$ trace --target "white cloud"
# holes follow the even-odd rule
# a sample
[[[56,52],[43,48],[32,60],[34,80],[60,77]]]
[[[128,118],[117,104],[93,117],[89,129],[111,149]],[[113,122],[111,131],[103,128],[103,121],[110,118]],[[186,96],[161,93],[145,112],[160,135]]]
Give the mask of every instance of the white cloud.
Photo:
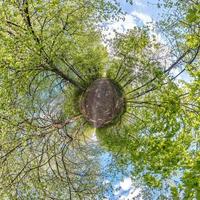
[[[104,35],[106,35],[106,38],[109,39],[113,39],[115,36],[115,31],[117,31],[119,33],[124,33],[129,29],[135,28],[136,24],[135,20],[133,16],[129,14],[127,14],[126,16],[125,14],[123,21],[122,19],[118,21],[113,23],[109,23],[106,25],[106,29],[103,32]]]
[[[132,182],[131,178],[127,177],[129,178],[125,178],[121,183],[120,181],[120,186],[122,189],[122,190],[126,191],[130,189],[132,184]]]
[[[153,22],[152,18],[148,15],[143,13],[143,12],[134,11],[130,14],[133,16],[135,16],[142,20],[145,25],[146,25],[150,22]]]
[[[119,182],[118,184],[114,186],[114,193],[113,193],[115,196],[116,197],[120,200],[128,200],[132,199],[143,200],[141,196],[142,194],[142,190],[141,188],[137,188],[134,186],[132,181],[130,177],[126,177],[123,181]]]
[[[140,19],[143,23],[144,25],[149,27],[150,31],[150,34],[155,36],[156,41],[160,42],[161,43],[165,43],[164,39],[163,38],[160,34],[155,31],[155,24],[156,26],[155,22],[150,15],[144,14],[143,12],[133,11],[131,14],[131,15],[136,17]]]
[[[135,5],[142,7],[145,6],[144,2],[141,0],[136,0],[134,1]]]
[[[103,32],[107,39],[113,39],[115,36],[115,31],[119,33],[124,33],[128,30],[133,28],[137,26],[139,18],[141,21],[144,25],[149,27],[152,35],[153,33],[156,38],[156,40],[162,43],[164,42],[164,41],[161,35],[156,32],[155,31],[155,22],[151,17],[151,16],[144,13],[142,12],[134,11],[129,14],[127,14],[124,16],[124,20],[122,20],[122,19],[116,22],[106,24],[105,29]]]
[[[137,200],[135,199],[139,200],[143,200],[142,196],[141,195],[142,190],[139,188],[135,188],[137,189],[132,188],[127,196],[123,195],[118,199],[121,200],[131,200],[129,199],[134,200],[134,199]]]

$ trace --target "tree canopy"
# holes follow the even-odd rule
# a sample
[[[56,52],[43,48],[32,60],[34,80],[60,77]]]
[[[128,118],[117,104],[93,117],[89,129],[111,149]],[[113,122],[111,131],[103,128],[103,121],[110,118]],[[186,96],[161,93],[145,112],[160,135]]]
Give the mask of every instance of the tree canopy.
[[[168,11],[169,15],[163,16],[162,20],[156,24],[165,37],[166,44],[159,42],[148,26],[136,27],[123,33],[115,33],[114,40],[107,40],[102,32],[104,22],[121,20],[125,14],[117,1],[97,0],[61,0],[36,1],[28,0],[0,1],[0,144],[0,199],[106,199],[105,194],[111,185],[105,183],[110,170],[122,171],[132,165],[131,176],[133,180],[140,179],[148,190],[159,190],[161,199],[200,199],[200,193],[200,94],[200,69],[199,65],[200,35],[199,21],[200,9],[198,0],[191,1],[167,0],[162,2],[158,1],[158,6]],[[88,120],[81,109],[81,103],[93,84],[101,82],[102,78],[115,86],[108,98],[103,98],[107,85],[96,88],[101,90],[100,100],[89,101],[91,110],[89,114],[98,112],[98,116],[105,117],[107,111],[102,110],[102,115],[99,109],[109,108],[112,112],[118,101],[112,95],[123,97],[123,108],[107,121],[103,127],[93,126],[88,121],[94,120],[94,117]],[[113,158],[114,166],[107,162],[108,172],[102,169],[102,155],[109,151]],[[182,75],[189,76],[189,81],[178,78]],[[144,199],[153,198],[146,193]],[[106,39],[108,48],[102,41]],[[132,5],[135,1],[126,1]]]

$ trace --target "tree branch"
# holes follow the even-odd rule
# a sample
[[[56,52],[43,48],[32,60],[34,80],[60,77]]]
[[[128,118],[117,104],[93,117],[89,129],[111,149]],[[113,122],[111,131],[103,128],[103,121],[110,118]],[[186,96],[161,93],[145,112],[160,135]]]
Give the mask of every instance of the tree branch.
[[[49,70],[55,73],[65,80],[67,81],[76,87],[82,90],[83,90],[83,87],[77,82],[71,78],[69,77],[60,70],[59,69],[54,66],[56,65],[54,65],[52,60],[50,60],[46,52],[45,52],[43,47],[42,47],[39,49],[43,52],[44,52],[46,58],[49,65],[50,63],[51,67],[52,65],[53,67],[54,68]],[[25,21],[28,28],[32,34],[34,39],[37,43],[39,45],[41,45],[41,42],[39,38],[36,34],[33,28],[30,17],[29,10],[28,0],[24,0],[23,5],[23,12],[25,15]],[[48,70],[50,69],[48,68],[44,68]]]

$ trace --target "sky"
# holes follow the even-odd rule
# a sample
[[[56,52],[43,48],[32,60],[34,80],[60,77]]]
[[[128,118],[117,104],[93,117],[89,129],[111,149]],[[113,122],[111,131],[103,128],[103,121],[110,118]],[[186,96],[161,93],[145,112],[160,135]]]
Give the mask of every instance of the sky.
[[[148,26],[152,27],[154,23],[155,26],[155,20],[156,22],[159,18],[160,19],[162,13],[162,9],[158,9],[156,2],[159,0],[134,0],[134,1],[133,5],[127,4],[125,0],[118,0],[118,1],[125,12],[127,13],[125,17],[125,21],[121,20],[117,22],[112,23],[108,25],[110,30],[109,31],[107,31],[107,33],[110,31],[111,35],[110,37],[114,37],[113,33],[111,33],[113,29],[115,29],[119,32],[124,32],[128,29],[130,29],[136,26],[141,26],[146,25],[144,26],[150,25]]]

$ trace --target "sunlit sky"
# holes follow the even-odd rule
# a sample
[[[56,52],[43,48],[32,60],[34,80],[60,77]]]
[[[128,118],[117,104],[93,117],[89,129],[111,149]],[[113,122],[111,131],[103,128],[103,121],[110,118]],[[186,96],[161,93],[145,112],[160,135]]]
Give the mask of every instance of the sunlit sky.
[[[136,26],[148,25],[153,26],[151,25],[152,21],[154,23],[160,18],[163,11],[161,10],[163,9],[158,9],[156,2],[159,0],[134,0],[134,1],[133,5],[127,4],[125,0],[118,0],[118,1],[123,9],[127,14],[124,21],[121,20],[121,21],[113,23],[111,26],[111,28],[115,28],[117,31],[122,32],[128,29],[130,29]]]

